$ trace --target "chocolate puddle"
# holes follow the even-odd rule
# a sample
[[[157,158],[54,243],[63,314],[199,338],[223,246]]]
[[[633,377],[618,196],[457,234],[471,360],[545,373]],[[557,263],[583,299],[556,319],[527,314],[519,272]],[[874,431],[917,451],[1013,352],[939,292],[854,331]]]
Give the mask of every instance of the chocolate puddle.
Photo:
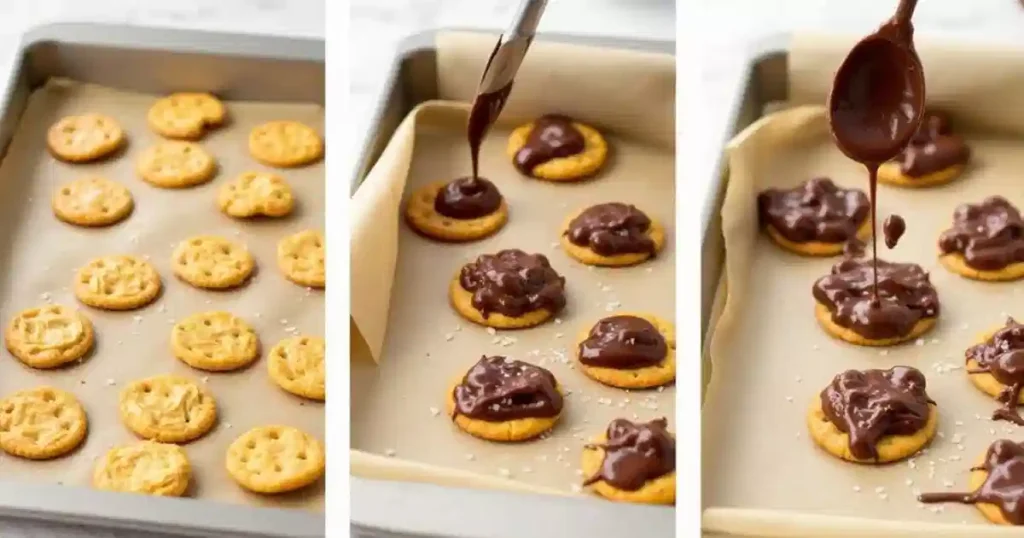
[[[768,189],[758,195],[758,206],[760,223],[769,225],[785,238],[798,243],[814,241],[840,243],[856,238],[857,232],[870,212],[870,201],[863,191],[856,189],[846,189],[839,187],[829,178],[822,177],[809,180],[791,189]]]
[[[563,400],[552,372],[540,367],[501,356],[483,356],[467,373],[460,384],[455,387],[453,394],[456,403],[453,417],[460,415],[491,422],[501,422],[522,418],[547,418],[557,416],[562,410]]]
[[[572,124],[572,119],[563,115],[549,114],[541,117],[535,121],[524,145],[514,156],[514,164],[519,171],[526,175],[531,175],[533,169],[537,166],[557,158],[563,158],[582,153],[585,148],[585,141],[583,135]]]
[[[964,493],[951,492],[923,493],[917,496],[920,503],[936,503],[955,502],[965,504],[987,503],[997,506],[1007,521],[1013,525],[1024,525],[1024,446],[1013,441],[1004,439],[995,441],[987,450],[984,463],[977,467],[973,467],[971,471],[987,471],[986,479],[975,492]]]
[[[968,361],[973,360],[977,363],[977,368],[967,369],[968,374],[988,373],[1005,386],[998,399],[1003,405],[994,412],[992,418],[996,420],[1005,420],[1024,426],[1024,422],[1017,410],[1021,391],[1024,386],[1024,326],[1009,317],[1005,326],[997,331],[986,342],[969,347],[965,354]]]
[[[963,204],[957,207],[954,213],[952,227],[941,234],[937,245],[943,254],[956,253],[962,254],[965,264],[977,270],[998,271],[1014,263],[1024,262],[1024,222],[1018,209],[1003,197],[992,196],[977,204]]]
[[[675,470],[675,439],[667,432],[667,419],[662,418],[646,423],[635,423],[625,419],[616,419],[611,422],[606,432],[607,440],[602,444],[587,444],[586,448],[603,448],[605,452],[601,466],[595,474],[584,481],[584,487],[601,480],[621,490],[634,491],[639,490],[647,481],[661,477]]]
[[[648,253],[653,256],[656,250],[654,242],[647,234],[652,222],[647,215],[632,205],[615,202],[595,205],[588,208],[570,221],[566,234],[570,242],[576,245],[586,247],[603,256],[632,253]]]
[[[636,369],[659,364],[667,357],[668,347],[664,338],[655,326],[645,319],[633,316],[622,315],[605,318],[594,325],[587,338],[578,345],[580,363],[590,366],[621,369]]]

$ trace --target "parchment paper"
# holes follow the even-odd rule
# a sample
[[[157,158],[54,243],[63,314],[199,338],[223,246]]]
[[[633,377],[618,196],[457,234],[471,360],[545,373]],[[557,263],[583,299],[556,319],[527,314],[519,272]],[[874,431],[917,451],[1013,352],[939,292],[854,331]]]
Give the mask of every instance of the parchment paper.
[[[136,160],[143,150],[160,139],[146,127],[146,111],[157,97],[56,80],[33,94],[0,170],[0,245],[0,272],[0,307],[5,323],[21,309],[52,303],[80,308],[96,327],[96,348],[84,362],[54,371],[31,370],[5,352],[0,394],[45,384],[67,389],[80,400],[88,413],[89,431],[85,444],[69,456],[46,462],[32,462],[5,455],[0,458],[0,478],[89,486],[94,460],[114,445],[136,441],[119,419],[118,394],[125,384],[140,378],[167,373],[184,375],[202,381],[218,402],[219,422],[207,436],[184,446],[193,467],[194,485],[188,494],[203,500],[322,510],[323,481],[297,493],[274,498],[247,494],[227,475],[223,464],[228,444],[250,428],[270,424],[293,425],[323,440],[324,421],[322,404],[305,401],[284,392],[269,379],[263,357],[243,372],[207,373],[191,369],[171,354],[169,340],[174,321],[204,310],[226,310],[242,317],[256,329],[264,353],[292,332],[323,335],[324,304],[321,292],[304,289],[285,280],[276,265],[276,244],[280,238],[306,228],[323,229],[323,164],[279,172],[292,185],[297,202],[296,213],[282,220],[247,222],[231,219],[220,212],[215,203],[217,188],[243,171],[265,169],[248,155],[247,138],[251,127],[273,119],[301,120],[322,133],[323,109],[316,105],[226,102],[231,124],[206,136],[200,143],[218,160],[220,170],[212,182],[186,190],[166,190],[150,186],[135,175]],[[106,312],[79,305],[72,292],[73,272],[95,257],[122,253],[144,256],[158,269],[165,287],[161,298],[136,312]],[[174,278],[170,256],[177,242],[198,234],[215,234],[246,244],[257,262],[256,278],[238,291],[204,292]],[[64,224],[51,213],[50,197],[60,183],[96,173],[127,186],[135,198],[135,211],[124,221],[110,228],[86,229]],[[90,112],[106,113],[119,121],[127,134],[128,147],[116,157],[98,164],[72,165],[59,162],[47,153],[45,138],[48,127],[64,115]]]
[[[451,102],[425,102],[407,117],[353,199],[352,298],[353,339],[352,368],[352,474],[363,477],[566,494],[582,483],[577,471],[582,445],[617,416],[644,420],[667,415],[674,429],[674,389],[627,392],[599,385],[573,368],[575,334],[613,310],[642,310],[673,319],[674,232],[673,63],[670,57],[609,51],[606,63],[592,60],[605,50],[536,43],[518,77],[507,111],[481,148],[481,173],[497,184],[510,205],[510,220],[502,231],[486,240],[460,245],[437,243],[412,233],[400,215],[403,195],[428,182],[467,175],[470,163],[464,129],[469,107]],[[484,354],[503,354],[549,367],[570,392],[560,423],[547,439],[513,445],[482,442],[458,430],[444,413],[444,399],[451,382]],[[568,307],[555,322],[537,328],[493,334],[460,318],[448,304],[447,289],[453,274],[468,260],[506,247],[544,253],[567,280]],[[590,182],[561,185],[523,178],[504,153],[509,132],[518,122],[552,111],[566,112],[604,130],[613,154],[606,170]],[[629,269],[590,269],[568,258],[557,246],[560,224],[571,211],[602,201],[629,201],[668,225],[669,245],[655,260]],[[439,41],[439,74],[443,98],[470,98],[493,40],[462,36]],[[610,88],[611,74],[626,66],[635,77]],[[628,124],[639,136],[625,136],[607,126]],[[608,95],[592,92],[598,80]]]
[[[797,39],[790,54],[791,94],[799,104],[815,103],[768,115],[737,136],[729,145],[729,184],[722,211],[728,287],[724,309],[710,336],[711,379],[703,408],[703,496],[705,529],[751,536],[859,536],[980,535],[981,530],[961,525],[985,521],[975,508],[951,504],[928,508],[916,502],[917,491],[965,491],[969,468],[992,441],[1001,438],[1021,439],[1024,431],[1007,423],[988,420],[998,403],[972,386],[963,370],[963,353],[979,332],[1002,323],[1007,314],[1024,315],[1020,305],[1024,283],[988,284],[966,280],[942,268],[937,259],[937,235],[950,224],[955,206],[999,193],[1020,207],[1024,202],[1020,183],[1024,160],[1021,139],[992,133],[1019,133],[1024,121],[1018,90],[1024,71],[1024,55],[1002,51],[970,50],[924,45],[918,46],[926,72],[929,101],[952,113],[954,128],[966,136],[974,155],[963,177],[944,187],[918,190],[878,185],[878,221],[895,212],[906,217],[908,231],[893,252],[879,244],[880,258],[923,265],[939,291],[942,309],[937,328],[915,343],[880,350],[845,344],[826,335],[814,319],[811,285],[839,259],[813,259],[787,254],[757,229],[756,194],[769,186],[787,187],[824,174],[843,186],[868,189],[865,168],[843,157],[830,140],[823,104],[834,70],[854,40]],[[805,421],[808,406],[834,375],[846,369],[887,368],[896,365],[913,365],[926,373],[929,395],[939,404],[939,432],[928,449],[911,460],[883,466],[864,466],[843,462],[819,449],[808,437]],[[951,528],[925,527],[921,522],[957,524]],[[1014,530],[988,528],[983,531],[1001,535]]]

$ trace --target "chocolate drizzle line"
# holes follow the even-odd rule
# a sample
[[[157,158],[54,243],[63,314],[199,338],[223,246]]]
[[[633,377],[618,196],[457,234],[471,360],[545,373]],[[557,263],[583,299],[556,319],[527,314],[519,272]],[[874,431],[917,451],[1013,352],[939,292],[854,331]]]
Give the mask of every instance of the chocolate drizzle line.
[[[992,375],[997,381],[1005,386],[998,399],[1003,405],[994,412],[992,418],[996,420],[1005,420],[1024,426],[1024,421],[1017,412],[1021,390],[1024,386],[1024,326],[1015,321],[1012,317],[1008,317],[1005,326],[994,333],[987,341],[968,348],[965,354],[967,361],[975,361],[977,367],[967,369],[968,374],[976,374],[987,373]]]
[[[1024,222],[1018,209],[1005,199],[999,196],[990,196],[979,204],[961,204],[954,212],[952,227],[941,234],[938,245],[942,254],[957,253],[963,254],[965,264],[975,269],[992,271],[1002,269],[1014,263],[1024,262]]]
[[[769,225],[788,240],[799,243],[814,241],[840,243],[856,238],[858,229],[868,216],[870,209],[868,197],[860,189],[846,189],[838,187],[828,178],[822,177],[809,180],[791,189],[768,189],[758,195],[758,206],[760,223]]]
[[[529,312],[545,309],[552,313],[560,312],[566,304],[564,288],[565,279],[551,267],[548,259],[543,254],[530,254],[518,249],[507,249],[492,255],[483,255],[462,267],[459,278],[460,284],[464,289],[473,293],[472,304],[486,319],[492,312],[511,317],[519,317]]]
[[[667,357],[668,347],[664,338],[656,327],[647,320],[635,316],[621,315],[604,318],[596,323],[587,337],[579,344],[578,349],[580,362],[588,366],[618,369],[636,369],[659,364]]]
[[[972,472],[985,471],[986,475],[984,482],[975,491],[968,493],[947,492],[931,493],[923,493],[918,496],[918,501],[922,503],[935,503],[954,502],[966,504],[986,503],[996,505],[1008,522],[1014,525],[1024,525],[1024,445],[1003,438],[992,443],[987,450],[984,463],[971,469]]]
[[[614,202],[595,205],[588,208],[571,220],[565,233],[572,244],[589,248],[596,253],[605,256],[632,253],[647,253],[653,256],[656,252],[655,243],[647,233],[651,226],[651,220],[641,211],[634,206],[622,203]]]
[[[918,370],[911,367],[896,366],[890,369],[849,370],[837,375],[820,394],[821,406],[825,415],[834,426],[849,435],[849,446],[851,454],[862,460],[878,460],[876,445],[881,438],[888,435],[911,435],[922,429],[927,422],[931,411],[929,405],[935,403],[927,396],[925,376]]]
[[[675,470],[675,439],[667,430],[667,419],[661,418],[647,423],[635,423],[625,419],[616,419],[611,422],[606,432],[607,440],[602,444],[587,444],[586,449],[600,448],[605,451],[601,466],[595,474],[584,481],[584,487],[601,480],[620,490],[635,491],[643,487],[648,480],[656,479]]]
[[[479,218],[492,214],[501,206],[502,196],[494,184],[486,179],[469,177],[457,179],[448,183],[437,193],[434,203],[434,207],[437,212],[447,217],[464,220]]]
[[[514,157],[514,163],[517,169],[524,174],[531,175],[534,168],[539,165],[557,158],[563,158],[582,153],[585,148],[585,141],[583,135],[572,123],[572,119],[563,115],[549,114],[541,117],[535,121],[523,147],[518,150]]]
[[[914,179],[955,166],[965,164],[969,158],[970,151],[963,139],[951,133],[951,126],[947,117],[934,113],[927,113],[910,143],[896,159],[903,174]]]
[[[829,309],[832,321],[866,338],[875,340],[905,336],[911,332],[917,322],[923,319],[938,316],[940,307],[937,291],[930,281],[928,273],[919,265],[911,263],[896,263],[880,260],[846,259],[834,265],[830,274],[817,280],[812,289],[815,300]],[[872,289],[877,281],[877,304],[873,304]]]
[[[454,388],[455,410],[452,418],[459,415],[490,422],[501,422],[523,418],[549,418],[559,415],[563,406],[563,398],[557,387],[557,383],[552,373],[543,368],[501,356],[484,356],[467,372],[461,383]]]

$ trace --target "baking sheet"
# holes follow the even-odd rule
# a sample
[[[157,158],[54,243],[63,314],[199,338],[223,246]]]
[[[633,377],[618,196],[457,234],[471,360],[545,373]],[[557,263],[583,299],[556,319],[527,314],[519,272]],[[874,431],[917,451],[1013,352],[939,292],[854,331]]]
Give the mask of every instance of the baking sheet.
[[[219,422],[205,437],[184,446],[193,467],[193,485],[187,495],[201,499],[255,505],[323,510],[323,481],[296,493],[271,498],[249,494],[236,485],[223,468],[226,449],[233,440],[252,427],[275,423],[295,426],[323,440],[324,436],[323,405],[290,396],[270,381],[262,358],[240,373],[209,373],[193,370],[172,355],[169,342],[173,322],[200,311],[225,310],[244,318],[257,332],[264,352],[294,331],[322,336],[324,324],[323,293],[298,287],[283,278],[275,262],[278,239],[307,228],[322,229],[324,221],[324,164],[279,172],[292,186],[297,203],[295,214],[282,220],[238,221],[221,214],[215,203],[218,187],[242,171],[267,169],[248,156],[247,139],[251,128],[270,119],[300,120],[322,133],[324,112],[320,106],[303,104],[226,102],[230,122],[199,142],[219,161],[219,172],[212,182],[191,189],[167,190],[150,186],[135,175],[136,160],[143,150],[161,139],[146,127],[146,111],[157,97],[55,79],[33,93],[0,169],[0,198],[5,204],[0,216],[0,268],[6,277],[0,282],[0,309],[5,323],[20,310],[53,302],[80,308],[96,327],[96,349],[84,362],[54,371],[30,370],[4,351],[6,364],[0,379],[0,395],[45,384],[67,389],[81,401],[89,418],[89,434],[81,447],[69,456],[45,462],[32,462],[8,456],[0,456],[0,476],[9,479],[89,487],[94,460],[114,445],[136,441],[120,420],[117,407],[119,391],[132,380],[165,373],[180,374],[202,381],[218,402]],[[106,312],[78,305],[72,290],[73,272],[96,256],[128,253],[146,257],[159,271],[165,288],[160,298],[145,308],[126,312]],[[198,234],[215,234],[246,244],[256,261],[255,279],[239,290],[220,292],[199,290],[175,279],[170,256],[179,241]],[[58,184],[96,173],[129,187],[136,205],[128,219],[109,228],[85,229],[64,224],[53,216],[49,199]],[[45,148],[46,129],[63,115],[99,112],[116,118],[126,132],[127,148],[115,158],[95,164],[71,165],[53,159]]]
[[[582,445],[618,416],[644,420],[667,415],[674,430],[674,386],[658,391],[623,391],[602,386],[574,370],[572,354],[576,333],[615,310],[643,310],[672,319],[674,310],[673,145],[674,66],[670,56],[607,50],[604,63],[593,60],[606,49],[536,42],[521,72],[502,121],[494,128],[481,149],[481,173],[499,186],[510,205],[510,221],[502,231],[486,240],[460,245],[436,243],[414,234],[400,216],[403,195],[428,182],[466,175],[469,165],[465,131],[468,106],[450,102],[425,102],[407,117],[353,199],[352,276],[353,347],[352,352],[352,474],[364,477],[566,494],[578,489],[581,479],[577,472]],[[452,382],[483,354],[501,354],[541,364],[551,370],[570,393],[561,421],[548,439],[513,445],[489,443],[460,432],[443,412],[445,395]],[[557,322],[525,330],[493,334],[460,318],[448,304],[447,291],[450,278],[467,260],[504,248],[519,248],[545,254],[567,281],[568,306]],[[552,111],[564,112],[604,130],[613,153],[605,171],[591,182],[561,185],[522,178],[505,154],[508,133],[518,123]],[[628,269],[591,269],[570,259],[557,247],[559,227],[570,211],[603,201],[628,201],[668,226],[668,247],[653,261]],[[439,40],[439,78],[442,97],[470,99],[494,38],[460,35]],[[610,88],[609,74],[622,69],[640,78],[619,78],[618,88]],[[605,95],[582,90],[598,80]],[[560,95],[549,88],[573,88],[573,93]]]
[[[956,523],[955,529],[928,528],[928,532],[975,536],[981,531],[961,526],[985,521],[975,508],[953,504],[922,506],[914,498],[917,491],[965,491],[969,467],[994,439],[1020,439],[1023,432],[1016,425],[988,420],[998,403],[972,386],[963,370],[963,353],[980,332],[1002,323],[1007,315],[1024,316],[1020,305],[1024,283],[987,284],[964,279],[942,268],[937,259],[937,235],[950,224],[955,206],[999,193],[1022,208],[1024,195],[1019,186],[1024,154],[1020,136],[1024,122],[1018,89],[1024,76],[1024,54],[921,43],[918,48],[925,68],[930,105],[952,113],[954,128],[966,137],[974,155],[963,177],[944,187],[916,190],[879,185],[878,221],[895,212],[907,218],[907,232],[893,252],[879,245],[880,258],[920,264],[930,272],[943,306],[936,329],[914,343],[882,349],[853,346],[832,339],[819,328],[813,314],[812,284],[839,259],[811,259],[785,253],[757,229],[756,194],[767,187],[790,187],[815,176],[828,175],[842,186],[868,189],[865,169],[841,155],[830,140],[823,104],[834,71],[854,40],[795,38],[790,56],[790,94],[796,103],[816,103],[767,115],[735,138],[729,146],[729,184],[722,210],[728,286],[723,310],[710,335],[711,378],[703,409],[703,488],[706,529],[765,536],[811,536],[920,535],[926,523]],[[805,422],[807,407],[834,375],[846,369],[887,368],[896,365],[914,365],[926,374],[929,394],[939,405],[939,433],[926,451],[909,460],[881,467],[845,463],[819,449],[808,437]],[[1000,114],[993,114],[992,103],[1001,103]],[[1015,530],[985,528],[997,534]]]

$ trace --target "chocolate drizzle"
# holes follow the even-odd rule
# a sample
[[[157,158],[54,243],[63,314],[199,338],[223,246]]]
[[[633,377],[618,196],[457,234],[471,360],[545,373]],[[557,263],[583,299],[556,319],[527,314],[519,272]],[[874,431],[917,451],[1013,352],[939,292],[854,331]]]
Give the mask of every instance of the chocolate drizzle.
[[[889,249],[893,249],[897,245],[899,240],[906,231],[906,225],[904,219],[899,215],[893,214],[886,218],[883,224],[883,233],[886,245]]]
[[[595,205],[588,208],[571,220],[565,233],[572,244],[587,247],[598,254],[605,256],[632,253],[647,253],[653,256],[656,250],[654,242],[647,233],[651,226],[651,220],[641,211],[634,206],[622,203],[615,202]]]
[[[977,204],[962,204],[955,209],[952,227],[942,233],[939,239],[939,248],[943,254],[962,253],[965,264],[979,270],[1000,270],[1014,263],[1024,262],[1024,222],[1018,209],[1005,199],[999,196],[992,196]]]
[[[813,295],[817,302],[829,308],[833,322],[847,328],[868,339],[881,339],[907,336],[919,320],[938,316],[940,306],[937,291],[931,283],[927,272],[915,263],[896,263],[876,260],[877,270],[869,260],[846,259],[834,265],[830,274],[817,280],[813,286]],[[877,280],[877,305],[873,305],[873,289]]]
[[[864,223],[870,211],[869,200],[863,191],[856,189],[845,189],[837,186],[828,178],[822,177],[809,180],[789,190],[769,189],[758,195],[759,217],[762,223],[769,225],[788,240],[800,243],[815,241],[831,243],[841,243],[855,238],[859,227]]]
[[[481,255],[473,262],[466,264],[460,271],[459,282],[464,289],[473,293],[472,304],[486,319],[492,312],[511,317],[518,317],[533,311],[544,309],[554,313],[563,309],[566,302],[564,290],[565,279],[551,267],[548,259],[543,254],[530,254],[518,249],[507,249],[492,255]]]
[[[518,150],[514,157],[514,163],[518,170],[527,175],[531,175],[534,168],[539,165],[557,158],[563,158],[582,153],[585,148],[585,141],[583,135],[572,123],[572,119],[564,115],[550,114],[541,117],[535,121],[523,147]]]
[[[890,369],[849,370],[837,375],[820,394],[821,407],[828,420],[840,430],[849,434],[849,446],[851,454],[860,460],[878,460],[876,445],[881,438],[888,435],[911,435],[922,429],[927,422],[931,411],[929,405],[935,403],[927,396],[925,376],[913,367],[896,366]]]
[[[667,419],[662,418],[646,423],[634,423],[625,419],[617,419],[611,422],[606,432],[607,440],[604,444],[587,445],[586,448],[603,448],[605,452],[601,466],[595,474],[585,480],[584,485],[589,485],[601,480],[621,490],[634,491],[639,490],[647,481],[661,477],[675,470],[675,440],[667,430]]]
[[[654,325],[642,318],[626,315],[606,317],[596,323],[587,337],[578,346],[580,362],[588,366],[618,369],[636,369],[659,364],[667,357],[668,349],[665,339]]]
[[[995,332],[987,341],[968,348],[965,354],[968,362],[967,374],[976,374],[987,373],[992,375],[997,381],[1005,386],[998,399],[1003,405],[993,413],[993,420],[1005,420],[1024,426],[1024,421],[1017,412],[1021,391],[1024,386],[1024,325],[1020,324],[1010,317],[1004,327]],[[973,360],[975,365],[970,364]]]
[[[486,179],[469,177],[454,180],[445,185],[436,195],[434,203],[435,210],[439,213],[450,218],[466,220],[478,218],[492,214],[501,206],[502,196],[494,184]]]
[[[972,472],[984,471],[986,475],[984,482],[972,493],[943,492],[937,493],[923,493],[918,496],[918,502],[925,503],[957,502],[964,504],[989,503],[997,506],[1004,517],[1011,525],[1024,525],[1024,445],[1004,439],[993,442],[987,450],[983,464],[972,468]]]
[[[483,356],[467,373],[460,384],[453,389],[455,404],[453,418],[458,415],[491,422],[501,422],[523,418],[549,418],[559,415],[563,406],[563,398],[557,387],[557,383],[552,373],[538,366],[500,356]]]
[[[955,166],[965,164],[969,158],[970,151],[963,139],[951,133],[951,126],[947,117],[934,113],[927,113],[909,144],[896,159],[903,174],[914,179]]]

